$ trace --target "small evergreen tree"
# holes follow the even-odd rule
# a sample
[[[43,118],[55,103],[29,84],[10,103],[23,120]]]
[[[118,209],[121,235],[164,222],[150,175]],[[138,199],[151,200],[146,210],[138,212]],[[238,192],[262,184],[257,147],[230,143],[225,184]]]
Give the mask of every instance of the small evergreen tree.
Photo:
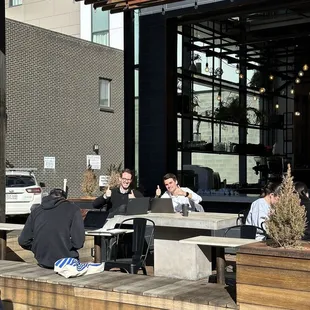
[[[275,204],[271,206],[269,218],[266,221],[266,229],[269,236],[271,239],[267,242],[271,245],[277,247],[282,247],[286,248],[299,246],[305,231],[306,225],[306,214],[305,207],[300,205],[299,195],[295,191],[290,165],[288,165],[287,173],[282,182],[279,198]]]
[[[84,173],[84,176],[81,189],[83,193],[87,195],[88,196],[92,196],[93,192],[97,189],[98,185],[98,183],[96,175],[94,172],[90,164],[87,169]]]

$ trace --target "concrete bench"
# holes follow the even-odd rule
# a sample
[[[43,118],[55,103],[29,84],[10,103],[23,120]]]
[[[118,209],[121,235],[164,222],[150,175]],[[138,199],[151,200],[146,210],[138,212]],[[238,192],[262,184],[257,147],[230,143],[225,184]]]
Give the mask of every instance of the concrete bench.
[[[203,236],[198,236],[190,238],[183,239],[178,242],[188,244],[193,244],[206,247],[216,247],[216,257],[217,279],[218,284],[225,284],[225,255],[224,248],[234,248],[239,247],[246,244],[257,242],[255,239],[230,238],[226,237]]]
[[[129,274],[118,272],[106,272],[67,279],[57,274],[52,270],[44,269],[32,264],[4,260],[0,261],[0,285],[1,295],[5,309],[60,310],[70,310],[74,309],[81,310],[97,309],[130,310],[178,310],[182,309],[193,310],[225,310],[238,309],[235,302],[223,285],[208,283],[205,279],[197,281],[182,280],[163,277],[155,277]]]

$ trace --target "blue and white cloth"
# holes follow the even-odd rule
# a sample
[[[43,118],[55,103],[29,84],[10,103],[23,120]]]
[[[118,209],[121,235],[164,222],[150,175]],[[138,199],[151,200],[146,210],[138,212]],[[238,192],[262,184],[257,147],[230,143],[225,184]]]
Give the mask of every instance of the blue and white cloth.
[[[54,271],[59,274],[65,277],[66,278],[75,277],[79,277],[79,276],[92,274],[99,273],[104,271],[105,264],[103,263],[80,263],[78,259],[72,258],[64,258],[57,260],[54,265]]]

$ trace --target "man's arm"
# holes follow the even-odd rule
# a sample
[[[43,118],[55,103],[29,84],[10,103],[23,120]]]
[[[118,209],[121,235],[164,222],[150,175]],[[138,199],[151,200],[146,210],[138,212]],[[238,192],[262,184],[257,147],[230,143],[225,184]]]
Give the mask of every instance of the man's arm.
[[[107,205],[107,202],[110,197],[107,199],[106,197],[105,199],[104,195],[102,195],[98,197],[93,201],[93,207],[97,209],[99,209],[103,208],[106,203]]]
[[[202,201],[202,197],[197,194],[188,188],[186,190],[189,194],[188,198],[189,197],[193,202],[194,200],[194,203],[198,204]]]
[[[83,247],[85,240],[85,232],[83,219],[80,211],[78,210],[77,210],[74,215],[70,230],[71,240],[72,244],[75,249],[79,249]]]
[[[30,213],[30,214],[28,217],[24,227],[18,239],[18,242],[21,247],[26,250],[31,250],[34,236],[32,224],[32,213]]]

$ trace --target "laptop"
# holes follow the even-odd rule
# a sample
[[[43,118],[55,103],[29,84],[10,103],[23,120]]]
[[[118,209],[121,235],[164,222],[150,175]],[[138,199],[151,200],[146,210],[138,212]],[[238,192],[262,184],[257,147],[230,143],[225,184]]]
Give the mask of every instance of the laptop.
[[[132,215],[143,214],[147,214],[148,211],[150,207],[150,198],[148,197],[140,197],[142,198],[137,198],[129,199],[128,201],[126,215]]]
[[[172,200],[171,198],[153,198],[151,202],[151,212],[154,213],[175,213],[173,205]]]
[[[93,210],[89,210],[84,220],[84,229],[87,230],[94,230],[102,228],[106,222],[108,217],[109,212],[97,211]]]

